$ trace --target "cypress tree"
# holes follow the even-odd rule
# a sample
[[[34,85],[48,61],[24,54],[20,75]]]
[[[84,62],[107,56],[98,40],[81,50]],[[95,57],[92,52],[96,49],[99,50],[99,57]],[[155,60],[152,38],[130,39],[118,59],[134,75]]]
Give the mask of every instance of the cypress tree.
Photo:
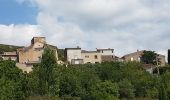
[[[57,62],[56,64],[56,58],[54,50],[52,50],[49,48],[45,48],[44,53],[43,52],[41,63],[39,69],[39,92],[41,95],[50,94],[51,88],[56,87],[52,85],[56,85],[55,79],[54,75],[55,77],[55,73],[54,70],[56,66]]]

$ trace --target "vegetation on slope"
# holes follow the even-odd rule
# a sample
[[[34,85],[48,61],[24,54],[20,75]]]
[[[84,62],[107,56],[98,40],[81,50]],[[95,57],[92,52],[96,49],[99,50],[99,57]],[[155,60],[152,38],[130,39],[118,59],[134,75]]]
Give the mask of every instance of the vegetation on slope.
[[[155,99],[164,100],[170,100],[170,71],[167,71],[160,75],[159,76],[150,74],[144,70],[142,64],[135,62],[129,62],[125,63],[121,62],[106,62],[99,64],[72,65],[64,66],[66,65],[57,65],[55,57],[53,51],[46,48],[42,58],[42,62],[40,64],[34,65],[33,72],[29,73],[24,73],[16,67],[14,61],[0,61],[0,99],[3,100],[121,100],[157,100]]]
[[[21,48],[21,46],[16,46],[10,45],[0,44],[0,54],[2,54],[4,52],[8,52],[15,51],[19,48]]]

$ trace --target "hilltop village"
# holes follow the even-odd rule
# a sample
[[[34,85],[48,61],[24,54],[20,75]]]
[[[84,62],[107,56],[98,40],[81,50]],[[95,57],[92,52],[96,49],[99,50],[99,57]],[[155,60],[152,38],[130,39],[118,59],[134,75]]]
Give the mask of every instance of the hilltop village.
[[[3,60],[7,60],[10,59],[17,62],[16,65],[16,66],[24,71],[28,72],[32,71],[33,64],[40,63],[41,61],[42,55],[45,47],[48,47],[54,50],[55,52],[56,58],[58,62],[58,64],[81,64],[92,63],[92,64],[104,62],[118,61],[121,62],[135,61],[140,62],[141,60],[141,56],[144,50],[140,51],[136,50],[138,51],[122,56],[124,57],[117,57],[114,53],[114,49],[110,48],[106,49],[98,48],[97,47],[95,51],[91,51],[83,50],[79,47],[78,46],[75,48],[65,48],[63,53],[64,59],[59,59],[59,53],[58,55],[59,49],[55,46],[51,45],[46,42],[46,38],[44,37],[33,37],[31,41],[31,42],[30,46],[20,48],[14,51],[8,52],[3,52],[0,56]],[[159,65],[159,66],[163,66],[166,64],[164,55],[158,54],[158,58],[160,62]],[[155,66],[150,65],[146,65],[145,69],[151,73],[154,67]]]

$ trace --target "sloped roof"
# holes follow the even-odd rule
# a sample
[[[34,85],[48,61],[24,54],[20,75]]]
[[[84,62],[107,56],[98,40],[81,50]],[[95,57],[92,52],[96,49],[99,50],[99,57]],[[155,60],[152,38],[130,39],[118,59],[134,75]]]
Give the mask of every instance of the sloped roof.
[[[124,55],[122,58],[127,56],[134,55],[139,53],[143,53],[144,50],[140,50],[142,51],[138,51],[128,54]]]

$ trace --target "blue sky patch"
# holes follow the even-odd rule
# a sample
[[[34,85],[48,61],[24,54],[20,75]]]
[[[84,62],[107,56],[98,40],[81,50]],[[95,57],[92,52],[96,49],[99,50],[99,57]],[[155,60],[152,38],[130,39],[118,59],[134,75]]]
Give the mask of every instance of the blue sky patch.
[[[19,4],[17,1],[13,0],[0,0],[0,24],[36,24],[36,18],[38,11],[36,7],[30,6],[27,4]]]

